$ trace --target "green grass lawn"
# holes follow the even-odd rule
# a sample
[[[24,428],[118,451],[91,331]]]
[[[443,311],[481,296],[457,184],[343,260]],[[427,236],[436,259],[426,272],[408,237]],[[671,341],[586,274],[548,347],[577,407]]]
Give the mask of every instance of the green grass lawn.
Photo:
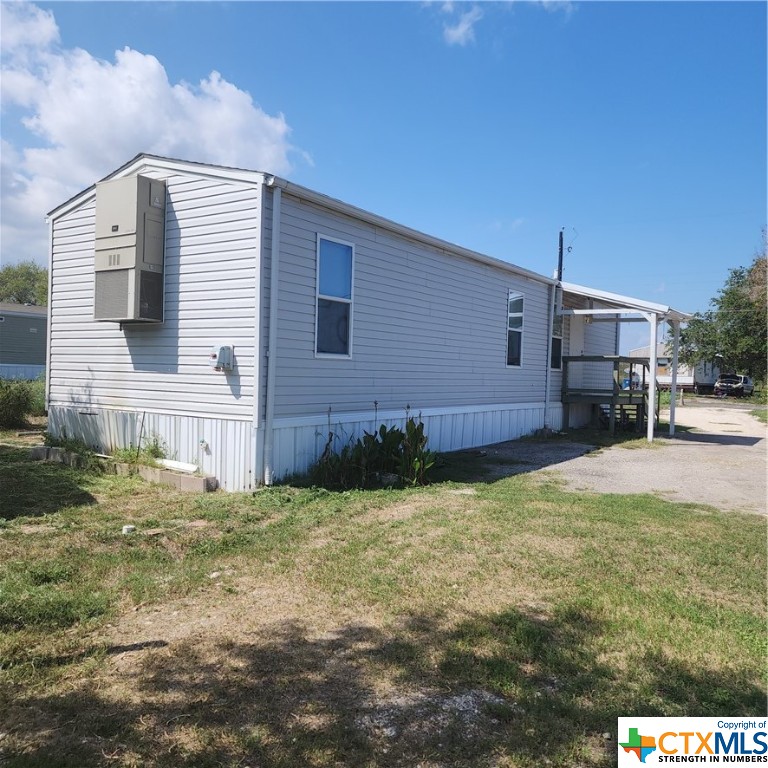
[[[667,502],[653,497],[567,493],[554,482],[519,476],[487,482],[444,481],[423,489],[333,493],[311,488],[278,487],[249,494],[190,495],[128,479],[28,461],[24,448],[0,448],[0,654],[0,764],[8,768],[35,766],[380,766],[613,766],[616,759],[616,718],[621,715],[761,715],[766,711],[766,528],[764,517],[720,513],[708,507]],[[131,523],[138,531],[123,536],[121,526]]]

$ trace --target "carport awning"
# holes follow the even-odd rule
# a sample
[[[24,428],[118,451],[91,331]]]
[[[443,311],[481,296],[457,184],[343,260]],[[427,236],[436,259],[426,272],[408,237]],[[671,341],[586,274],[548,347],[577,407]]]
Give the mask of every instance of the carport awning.
[[[692,315],[672,308],[668,306],[561,281],[560,285],[563,293],[597,302],[601,306],[582,309],[563,310],[563,314],[589,316],[593,321],[636,322],[646,320],[649,324],[650,367],[652,374],[650,378],[648,392],[649,403],[654,403],[656,396],[656,379],[658,326],[659,322],[668,322],[673,329],[672,377],[670,411],[670,437],[675,433],[675,398],[677,381],[680,323],[691,319]],[[648,418],[647,440],[652,443],[654,436],[654,418]],[[611,315],[610,319],[600,315]]]
[[[603,308],[619,314],[641,314],[646,316],[650,314],[656,315],[658,321],[683,322],[691,319],[692,315],[672,308],[672,307],[622,295],[570,283],[562,282],[561,287],[564,293],[570,294],[600,302]],[[601,310],[586,309],[584,310],[571,310],[575,314],[598,314]]]

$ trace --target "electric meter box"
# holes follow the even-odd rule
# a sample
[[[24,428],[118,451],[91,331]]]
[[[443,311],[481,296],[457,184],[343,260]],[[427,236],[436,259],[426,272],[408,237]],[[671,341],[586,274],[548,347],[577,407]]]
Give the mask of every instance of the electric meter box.
[[[126,323],[159,323],[163,321],[165,219],[166,185],[164,181],[138,175],[101,182],[96,185],[95,262],[95,287],[94,320]]]

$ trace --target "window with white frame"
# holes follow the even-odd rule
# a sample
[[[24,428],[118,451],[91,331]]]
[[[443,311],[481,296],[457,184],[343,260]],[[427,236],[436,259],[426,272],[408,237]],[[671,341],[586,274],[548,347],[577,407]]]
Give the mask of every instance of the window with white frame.
[[[524,299],[523,294],[510,291],[508,295],[507,347],[507,366],[521,366],[522,354],[523,320],[523,315]]]
[[[550,365],[551,369],[561,370],[562,364],[562,350],[563,328],[563,316],[556,311],[553,317],[552,336],[551,354]]]
[[[322,236],[318,236],[317,247],[317,300],[316,323],[316,354],[328,355],[349,356],[351,352],[352,294],[353,277],[354,245]]]

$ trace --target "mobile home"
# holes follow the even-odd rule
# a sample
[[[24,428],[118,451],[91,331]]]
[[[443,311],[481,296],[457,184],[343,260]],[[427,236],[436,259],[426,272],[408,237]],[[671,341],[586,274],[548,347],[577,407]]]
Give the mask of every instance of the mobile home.
[[[452,244],[266,173],[142,155],[49,213],[51,233],[51,300],[48,396],[51,432],[79,437],[104,452],[155,438],[165,444],[169,456],[215,476],[223,489],[242,490],[308,469],[332,433],[341,442],[383,423],[401,423],[407,414],[422,417],[432,449],[446,451],[516,438],[542,427],[563,428],[562,356],[618,353],[618,323],[589,323],[591,312],[618,319],[624,305],[615,295],[589,291]],[[571,408],[571,425],[589,416]]]
[[[42,376],[45,372],[48,309],[40,306],[2,302],[0,306],[0,379],[22,379],[31,380]]]

